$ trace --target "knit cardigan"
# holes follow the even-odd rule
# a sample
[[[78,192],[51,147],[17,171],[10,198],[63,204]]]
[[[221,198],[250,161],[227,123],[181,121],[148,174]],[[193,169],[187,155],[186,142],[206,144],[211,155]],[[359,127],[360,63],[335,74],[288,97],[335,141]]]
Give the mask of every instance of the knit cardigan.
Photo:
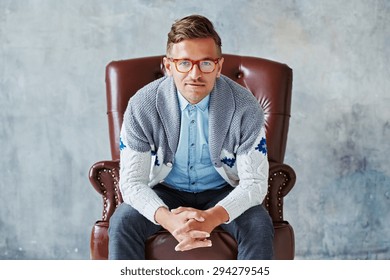
[[[172,77],[163,77],[147,85],[138,91],[130,100],[126,109],[121,130],[120,149],[120,188],[124,202],[130,205],[151,221],[156,224],[154,217],[156,210],[160,207],[168,207],[157,195],[153,190],[153,186],[162,182],[171,170],[174,163],[174,156],[178,146],[180,130],[180,121],[181,117],[177,95],[177,89]],[[222,74],[216,81],[214,88],[210,94],[209,113],[209,140],[210,157],[215,169],[234,189],[230,194],[216,204],[225,208],[229,215],[229,223],[249,208],[262,203],[267,190],[269,166],[268,161],[264,125],[264,115],[259,103],[251,92]]]

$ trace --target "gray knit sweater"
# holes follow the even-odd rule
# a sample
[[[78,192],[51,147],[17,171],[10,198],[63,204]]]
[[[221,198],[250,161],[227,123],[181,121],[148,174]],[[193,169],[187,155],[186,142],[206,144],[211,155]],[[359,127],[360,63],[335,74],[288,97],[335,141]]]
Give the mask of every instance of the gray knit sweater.
[[[155,224],[154,216],[155,212],[159,207],[166,206],[151,188],[163,181],[171,169],[174,162],[174,155],[178,146],[180,127],[180,111],[177,96],[177,90],[172,77],[164,77],[149,84],[140,90],[131,98],[125,113],[121,132],[120,187],[124,201],[132,206]],[[261,203],[266,193],[268,177],[268,165],[264,126],[264,117],[263,112],[256,98],[247,90],[225,76],[221,75],[210,94],[209,115],[209,136],[210,158],[219,174],[231,185],[235,188],[229,195],[218,203],[227,210],[231,221],[249,208]]]

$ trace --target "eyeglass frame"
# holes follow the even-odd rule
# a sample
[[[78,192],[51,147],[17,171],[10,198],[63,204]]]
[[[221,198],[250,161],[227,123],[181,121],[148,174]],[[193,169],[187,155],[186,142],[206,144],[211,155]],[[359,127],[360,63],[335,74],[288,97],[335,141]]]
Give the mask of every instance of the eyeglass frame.
[[[199,70],[203,73],[205,74],[209,74],[215,71],[216,68],[218,63],[221,59],[221,58],[214,59],[209,59],[193,60],[184,58],[180,59],[176,59],[168,57],[167,58],[169,61],[174,63],[175,65],[176,70],[180,73],[184,73],[182,74],[188,73],[193,70],[194,65],[197,65]],[[177,62],[181,60],[188,61],[189,61],[193,64],[192,65],[190,69],[186,72],[183,72],[179,70],[178,71]],[[199,63],[203,61],[210,61],[214,62],[214,69],[210,72],[204,72],[202,71],[200,66]]]

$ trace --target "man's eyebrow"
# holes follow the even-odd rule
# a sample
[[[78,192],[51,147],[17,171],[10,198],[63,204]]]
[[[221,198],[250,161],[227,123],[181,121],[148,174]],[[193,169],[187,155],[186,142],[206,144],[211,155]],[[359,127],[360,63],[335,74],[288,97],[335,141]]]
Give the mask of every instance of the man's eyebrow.
[[[208,57],[203,58],[198,60],[194,60],[190,58],[186,57],[182,58],[177,58],[180,60],[185,60],[198,61],[209,60],[213,61],[217,59],[216,58]]]
[[[216,58],[208,57],[205,58],[201,60],[212,60],[212,61],[216,60]]]

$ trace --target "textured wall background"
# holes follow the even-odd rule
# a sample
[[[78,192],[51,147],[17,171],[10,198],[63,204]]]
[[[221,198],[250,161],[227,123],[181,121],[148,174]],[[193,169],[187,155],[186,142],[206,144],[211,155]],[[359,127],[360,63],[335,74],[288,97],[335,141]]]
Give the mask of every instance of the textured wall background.
[[[248,1],[221,0],[209,1],[102,1],[0,0],[0,171],[0,259],[89,259],[89,230],[101,214],[101,199],[90,185],[87,177],[89,168],[94,162],[110,158],[105,109],[104,69],[108,61],[164,53],[167,33],[173,20],[192,13],[203,13],[214,22],[222,38],[224,52],[265,57],[287,63],[294,71],[292,114],[286,160],[296,170],[298,178],[296,186],[285,201],[285,217],[294,226],[296,234],[296,258],[301,259],[390,259],[390,133],[389,88],[390,2],[385,0],[360,1]]]

